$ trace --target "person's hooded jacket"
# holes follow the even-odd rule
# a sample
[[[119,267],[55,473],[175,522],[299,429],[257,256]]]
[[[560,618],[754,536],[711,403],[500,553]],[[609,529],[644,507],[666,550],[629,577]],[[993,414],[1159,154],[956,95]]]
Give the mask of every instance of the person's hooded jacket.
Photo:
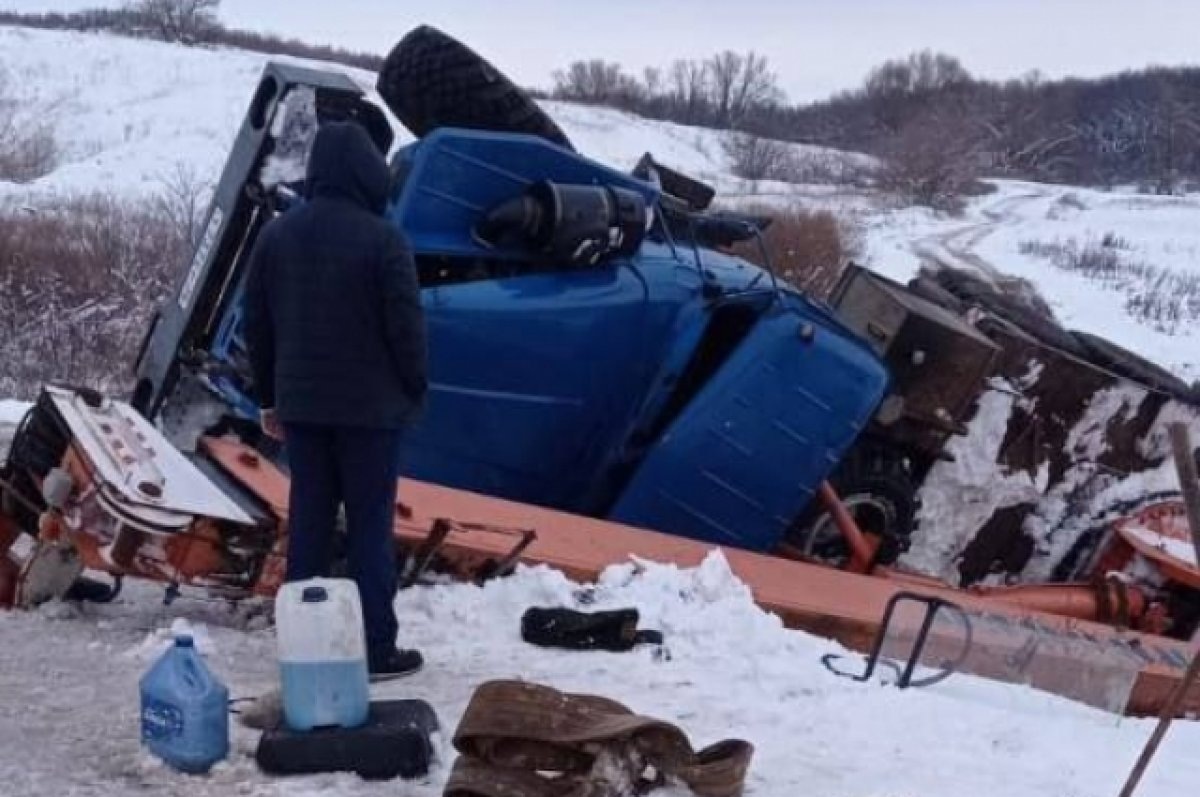
[[[245,337],[250,354],[256,393],[262,408],[275,410],[280,422],[397,429],[406,426],[422,405],[427,388],[425,327],[413,257],[401,232],[382,218],[390,183],[386,162],[366,132],[355,123],[328,123],[316,133],[308,164],[304,204],[267,223],[259,236],[251,257],[245,302]]]

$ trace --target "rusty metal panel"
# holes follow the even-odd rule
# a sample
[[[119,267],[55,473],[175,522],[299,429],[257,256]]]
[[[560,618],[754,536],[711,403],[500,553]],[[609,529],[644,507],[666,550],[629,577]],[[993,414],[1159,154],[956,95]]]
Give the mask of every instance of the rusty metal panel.
[[[849,269],[832,300],[842,320],[867,341],[886,362],[893,379],[893,393],[904,398],[904,419],[911,423],[895,430],[894,436],[926,448],[940,447],[945,435],[954,431],[980,391],[1000,352],[999,346],[957,315],[913,293],[897,283],[855,265]],[[943,434],[929,439],[924,433],[931,426]]]

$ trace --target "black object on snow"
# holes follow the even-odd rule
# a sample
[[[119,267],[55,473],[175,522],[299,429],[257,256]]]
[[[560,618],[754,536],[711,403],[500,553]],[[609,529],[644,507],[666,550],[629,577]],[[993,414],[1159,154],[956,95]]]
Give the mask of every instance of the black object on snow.
[[[526,642],[543,647],[555,647],[576,650],[603,650],[616,652],[627,651],[639,644],[662,644],[663,636],[660,631],[638,630],[639,614],[635,608],[587,613],[564,608],[535,608],[528,609],[522,618],[521,631],[522,637]]]

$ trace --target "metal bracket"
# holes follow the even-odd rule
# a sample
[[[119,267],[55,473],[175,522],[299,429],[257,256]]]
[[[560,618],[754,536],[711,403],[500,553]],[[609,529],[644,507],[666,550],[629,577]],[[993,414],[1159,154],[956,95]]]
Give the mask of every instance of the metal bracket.
[[[903,670],[889,661],[883,662],[894,667],[898,674],[896,685],[900,689],[929,686],[944,680],[954,673],[965,659],[971,648],[973,634],[970,622],[957,605],[942,598],[909,592],[898,592],[888,602],[880,626],[866,660],[866,666],[863,674],[855,675],[834,668],[831,663],[840,656],[828,654],[821,659],[825,667],[836,674],[860,682],[869,681],[881,661],[882,649],[891,629],[891,625],[897,606],[903,602],[909,602],[924,606],[924,615]],[[964,640],[963,649],[957,660],[944,662],[940,672],[922,679],[914,679],[915,670],[924,652],[933,623],[939,611],[944,610],[956,614],[964,624]]]
[[[521,529],[484,524],[459,522],[446,518],[435,518],[429,533],[409,558],[401,576],[399,588],[406,589],[416,585],[444,548],[451,533],[455,531],[476,531],[496,533],[519,537],[511,550],[498,559],[488,559],[473,575],[472,580],[479,585],[488,580],[510,574],[521,556],[538,537],[533,529]]]
[[[434,520],[429,534],[413,553],[406,564],[400,579],[399,588],[406,589],[415,585],[426,571],[444,545],[452,529],[451,521],[443,518],[438,518]]]
[[[520,557],[529,546],[536,540],[537,536],[535,530],[523,530],[509,529],[508,531],[519,532],[521,537],[508,554],[498,560],[490,560],[483,565],[475,575],[475,583],[481,584],[493,578],[503,577],[511,574]]]

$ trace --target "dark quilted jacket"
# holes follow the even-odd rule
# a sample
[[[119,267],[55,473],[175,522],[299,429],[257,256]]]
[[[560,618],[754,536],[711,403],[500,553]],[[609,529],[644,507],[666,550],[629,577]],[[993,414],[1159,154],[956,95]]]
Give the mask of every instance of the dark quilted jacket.
[[[263,407],[275,407],[282,422],[402,429],[421,407],[427,389],[425,328],[413,258],[401,232],[382,218],[390,182],[385,161],[363,129],[349,122],[323,125],[313,143],[305,189],[308,201],[265,225],[251,257],[245,307],[245,336],[250,350],[257,394]]]

